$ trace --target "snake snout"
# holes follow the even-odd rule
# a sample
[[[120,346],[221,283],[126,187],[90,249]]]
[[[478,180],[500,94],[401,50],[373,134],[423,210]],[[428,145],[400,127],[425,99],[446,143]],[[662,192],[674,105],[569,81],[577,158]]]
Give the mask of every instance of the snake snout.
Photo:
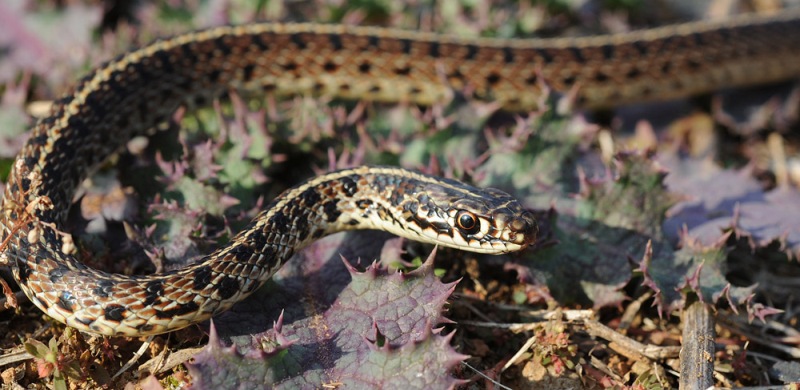
[[[520,209],[508,214],[505,223],[505,232],[503,235],[504,240],[512,244],[516,245],[517,250],[522,249],[534,243],[538,237],[539,233],[539,226],[536,222],[536,218],[534,217],[533,213],[520,207]]]
[[[516,237],[519,244],[524,247],[531,245],[537,240],[539,229],[534,214],[528,210],[524,210],[508,224],[509,229],[513,232]]]
[[[496,238],[504,242],[505,252],[511,252],[521,250],[527,247],[537,241],[539,229],[536,219],[533,213],[525,209],[515,201],[505,207],[500,209],[493,215],[492,220],[494,227],[500,234],[496,234]]]

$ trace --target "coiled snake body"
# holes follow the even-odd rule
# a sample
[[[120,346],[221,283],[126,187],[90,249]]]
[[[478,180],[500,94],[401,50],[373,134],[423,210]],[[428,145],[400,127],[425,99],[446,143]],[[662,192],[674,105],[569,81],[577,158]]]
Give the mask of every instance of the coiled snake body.
[[[86,267],[74,257],[69,237],[58,232],[78,185],[88,172],[131,139],[165,120],[186,100],[208,100],[231,88],[265,88],[281,94],[309,93],[381,101],[405,101],[427,104],[448,100],[454,91],[469,91],[479,98],[493,100],[510,109],[534,108],[542,99],[544,84],[561,93],[576,87],[578,103],[588,107],[603,107],[637,100],[672,97],[709,91],[720,87],[769,82],[797,76],[800,71],[800,12],[794,11],[771,17],[745,16],[722,22],[685,24],[616,36],[541,40],[467,40],[430,34],[371,28],[299,24],[261,24],[214,28],[162,40],[128,53],[96,69],[55,105],[51,115],[37,124],[13,167],[5,193],[0,225],[6,246],[2,258],[9,263],[19,284],[31,301],[53,318],[84,331],[112,335],[138,336],[166,332],[205,320],[243,299],[265,282],[291,255],[318,237],[340,230],[369,228],[386,230],[407,238],[479,252],[500,253],[522,249],[536,239],[536,221],[512,197],[497,190],[482,189],[397,168],[363,167],[324,174],[285,192],[226,245],[186,269],[150,276],[113,275]]]

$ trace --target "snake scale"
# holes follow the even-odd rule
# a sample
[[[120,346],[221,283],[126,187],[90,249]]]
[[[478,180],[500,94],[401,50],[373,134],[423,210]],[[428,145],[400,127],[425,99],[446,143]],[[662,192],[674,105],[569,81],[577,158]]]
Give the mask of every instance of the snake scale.
[[[486,253],[502,253],[523,249],[536,239],[537,222],[514,198],[498,190],[477,188],[458,182],[391,167],[359,167],[318,176],[284,192],[228,243],[187,268],[156,275],[130,276],[111,274],[86,267],[76,258],[70,236],[59,231],[80,182],[99,164],[124,147],[127,141],[163,122],[184,102],[207,102],[231,88],[265,89],[276,94],[312,94],[373,101],[404,101],[426,105],[449,100],[454,91],[493,101],[508,109],[535,109],[547,88],[558,93],[576,92],[577,104],[595,109],[639,100],[662,99],[711,91],[719,88],[783,80],[800,74],[800,11],[789,11],[773,16],[741,16],[723,21],[689,23],[617,35],[576,38],[501,40],[469,39],[389,29],[307,24],[257,24],[213,28],[164,39],[125,54],[97,68],[54,105],[51,115],[37,123],[15,163],[6,186],[0,223],[4,242],[2,260],[11,266],[17,282],[31,301],[48,315],[79,330],[108,335],[136,336],[163,333],[202,321],[225,310],[257,289],[298,250],[323,235],[347,229],[381,229],[415,240]]]

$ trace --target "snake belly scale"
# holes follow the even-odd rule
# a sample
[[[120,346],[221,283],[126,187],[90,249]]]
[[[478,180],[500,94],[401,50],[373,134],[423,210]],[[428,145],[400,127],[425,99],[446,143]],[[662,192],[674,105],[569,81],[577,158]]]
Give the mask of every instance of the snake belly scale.
[[[508,40],[468,39],[387,29],[305,24],[260,24],[213,28],[157,41],[100,66],[55,104],[51,115],[39,122],[16,160],[5,190],[0,226],[6,246],[1,257],[9,264],[20,287],[35,305],[54,318],[83,331],[111,335],[136,336],[163,333],[202,321],[229,308],[263,284],[291,255],[321,236],[348,229],[381,229],[416,240],[485,253],[503,253],[522,249],[536,240],[537,222],[516,200],[499,190],[483,189],[398,168],[360,167],[321,175],[283,193],[228,243],[185,269],[149,276],[114,275],[86,267],[75,257],[66,236],[59,231],[80,182],[97,165],[122,148],[128,140],[167,120],[182,103],[208,101],[230,88],[265,89],[278,94],[316,94],[375,101],[405,101],[427,105],[448,100],[455,91],[468,91],[477,98],[492,100],[509,109],[533,109],[542,99],[544,84],[558,92],[577,91],[578,103],[587,107],[605,107],[638,100],[667,98],[710,91],[721,87],[770,82],[797,76],[800,71],[800,11],[773,16],[742,16],[725,21],[691,23],[619,35],[578,38]]]

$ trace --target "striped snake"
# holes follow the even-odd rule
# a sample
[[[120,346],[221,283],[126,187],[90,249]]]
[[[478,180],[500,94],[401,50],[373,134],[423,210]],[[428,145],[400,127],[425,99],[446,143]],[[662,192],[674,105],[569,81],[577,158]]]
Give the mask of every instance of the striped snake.
[[[667,98],[705,92],[722,87],[769,82],[797,76],[800,71],[800,12],[792,11],[774,16],[742,16],[719,22],[697,22],[618,35],[575,38],[503,40],[466,39],[416,32],[331,25],[295,24],[260,24],[213,28],[161,40],[123,55],[99,67],[56,103],[50,116],[39,122],[16,160],[5,191],[1,221],[4,249],[2,260],[9,264],[20,287],[34,304],[50,316],[82,331],[111,335],[137,336],[169,332],[210,318],[251,294],[295,253],[315,239],[337,231],[355,229],[382,229],[410,239],[478,252],[499,253],[520,250],[536,240],[537,222],[516,200],[499,190],[474,188],[462,183],[390,167],[358,167],[316,177],[283,193],[231,241],[187,268],[150,276],[122,276],[88,268],[76,259],[70,236],[59,231],[80,182],[99,164],[123,147],[128,140],[167,120],[186,101],[208,101],[230,88],[270,90],[277,94],[313,94],[374,101],[402,101],[425,104],[448,101],[456,90],[498,103],[507,109],[530,109],[542,101],[545,90],[576,93],[578,104],[588,107],[605,107],[633,101]]]

